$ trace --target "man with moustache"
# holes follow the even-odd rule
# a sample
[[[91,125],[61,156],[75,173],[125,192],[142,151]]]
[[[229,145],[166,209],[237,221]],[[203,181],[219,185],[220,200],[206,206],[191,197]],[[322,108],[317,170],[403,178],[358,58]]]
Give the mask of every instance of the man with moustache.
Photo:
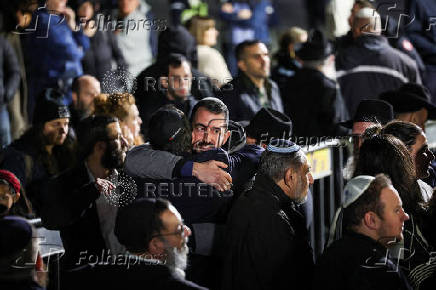
[[[306,199],[309,186],[314,182],[307,159],[300,147],[291,141],[280,139],[273,139],[262,154],[259,169],[252,189],[243,193],[234,205],[230,213],[227,224],[227,240],[224,265],[223,289],[253,290],[260,289],[308,289],[313,267],[313,256],[303,215],[296,208]]]
[[[359,175],[350,180],[344,189],[345,201],[338,211],[332,224],[331,237],[330,241],[335,240],[324,252],[316,267],[314,283],[314,289],[396,289],[412,289],[409,285],[399,266],[387,255],[388,249],[403,239],[403,232],[404,222],[409,219],[409,215],[403,211],[401,199],[397,191],[392,185],[391,181],[384,173],[376,176]]]
[[[116,169],[122,167],[128,142],[123,138],[117,118],[102,116],[92,116],[81,121],[77,130],[78,140],[80,145],[79,158],[80,163],[74,168],[50,180],[41,186],[40,191],[41,218],[44,226],[49,229],[59,230],[65,250],[65,254],[61,260],[62,274],[61,289],[73,285],[75,270],[84,265],[80,257],[94,255],[99,257],[107,255],[120,253],[124,250],[114,235],[114,227],[117,208],[107,202],[104,195],[99,193],[105,188],[114,186],[103,179],[117,174]]]
[[[222,99],[229,109],[230,115],[230,119],[234,121],[250,121],[261,108],[270,108],[282,112],[284,111],[279,89],[276,83],[269,78],[270,72],[270,59],[268,50],[265,44],[258,40],[249,40],[241,43],[237,46],[235,51],[239,70],[238,76],[230,82],[222,87]]]
[[[186,58],[186,57],[181,54],[170,54],[164,63],[163,76],[157,80],[145,77],[145,88],[139,88],[145,91],[146,94],[138,95],[137,98],[138,108],[143,121],[142,126],[143,131],[146,132],[151,115],[161,107],[165,105],[171,104],[185,113],[185,115],[190,116],[192,109],[197,102],[191,94],[192,78],[191,65]],[[153,82],[159,82],[158,89],[155,88]]]
[[[139,198],[128,205],[119,209],[115,225],[115,234],[120,242],[126,247],[127,251],[124,255],[116,255],[112,259],[108,259],[106,264],[99,264],[92,266],[88,272],[81,270],[81,280],[87,282],[81,283],[87,289],[152,289],[167,290],[172,289],[176,290],[183,289],[205,289],[185,279],[185,270],[187,266],[189,249],[187,244],[191,231],[184,223],[181,215],[171,203],[163,199],[153,199]]]
[[[75,138],[71,132],[70,125],[70,112],[64,104],[65,97],[59,91],[50,88],[45,90],[39,97],[35,107],[35,113],[32,121],[32,125],[20,138],[16,140],[1,153],[3,159],[1,163],[0,168],[8,170],[15,174],[20,181],[23,189],[25,189],[29,198],[33,204],[34,208],[38,212],[38,206],[35,195],[36,189],[34,188],[38,183],[74,166],[75,159],[70,157],[74,154],[75,146]]]

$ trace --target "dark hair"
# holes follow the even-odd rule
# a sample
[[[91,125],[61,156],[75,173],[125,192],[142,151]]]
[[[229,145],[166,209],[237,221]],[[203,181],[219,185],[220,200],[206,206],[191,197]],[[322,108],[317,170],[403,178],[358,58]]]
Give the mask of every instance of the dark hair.
[[[258,172],[267,176],[277,182],[278,181],[284,178],[285,173],[290,167],[294,170],[300,169],[305,162],[306,158],[302,150],[289,154],[276,153],[266,150],[262,154],[260,160],[259,170]]]
[[[343,224],[343,228],[347,230],[352,230],[352,227],[359,226],[366,213],[370,211],[375,212],[382,220],[383,218],[384,204],[380,201],[381,191],[385,188],[392,185],[392,182],[389,177],[384,174],[378,174],[365,191],[360,197],[346,208],[344,210]]]
[[[74,166],[76,161],[75,158],[70,158],[77,153],[76,152],[77,143],[75,134],[71,127],[69,128],[66,139],[62,145],[55,145],[53,148],[51,157],[48,153],[45,148],[48,142],[43,133],[44,127],[44,123],[35,124],[28,128],[20,138],[13,143],[15,148],[24,152],[33,157],[33,161],[42,163],[49,174],[50,175],[54,175]],[[21,181],[28,185],[28,181]],[[30,143],[32,147],[29,147]]]
[[[80,144],[79,151],[79,159],[82,160],[86,159],[93,152],[95,144],[100,141],[104,141],[108,140],[109,132],[107,126],[112,123],[118,122],[118,119],[114,117],[100,115],[98,116],[91,116],[81,121],[78,126],[77,132],[78,140],[78,144]]]
[[[176,68],[180,67],[183,63],[183,62],[187,62],[190,66],[190,63],[186,57],[184,55],[176,53],[171,53],[166,59],[165,63],[164,76],[168,76],[169,74],[169,67]]]
[[[158,235],[161,231],[161,230],[166,228],[161,218],[161,214],[170,207],[170,202],[167,200],[161,198],[157,198],[154,204],[153,209],[153,215],[151,224],[151,228],[147,232],[147,234],[145,238],[145,245],[148,245],[154,235]]]
[[[416,139],[418,135],[423,134],[423,130],[415,124],[410,122],[398,121],[392,121],[384,126],[381,131],[382,134],[389,134],[394,136],[402,141],[410,151],[412,146],[416,143]]]
[[[374,5],[370,2],[367,0],[356,0],[354,4],[356,4],[360,6],[362,8],[370,8],[375,9]]]
[[[191,125],[199,108],[204,108],[208,111],[214,114],[225,114],[226,124],[228,124],[229,118],[229,111],[226,105],[220,99],[213,97],[208,97],[201,100],[193,107],[190,120]]]
[[[161,108],[164,109],[169,109],[177,111],[181,115],[183,116],[183,133],[178,135],[172,140],[161,147],[154,144],[150,139],[151,146],[152,144],[153,149],[170,152],[176,155],[181,155],[185,153],[191,153],[192,149],[192,140],[191,127],[184,113],[173,105],[166,105]]]
[[[398,191],[403,202],[406,212],[415,213],[419,211],[420,206],[422,209],[423,199],[415,175],[413,161],[410,154],[404,144],[396,137],[389,135],[376,135],[364,140],[360,148],[359,155],[357,159],[355,170],[353,176],[364,175],[374,176],[381,173],[387,174],[391,178],[393,185]]]
[[[236,46],[235,53],[235,54],[237,61],[238,61],[244,58],[245,50],[245,48],[252,46],[256,44],[263,43],[259,40],[255,39],[253,40],[248,40],[244,41]]]

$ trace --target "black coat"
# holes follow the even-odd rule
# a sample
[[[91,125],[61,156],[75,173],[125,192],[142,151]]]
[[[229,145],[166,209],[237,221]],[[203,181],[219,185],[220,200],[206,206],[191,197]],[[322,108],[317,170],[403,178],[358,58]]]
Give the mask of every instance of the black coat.
[[[83,162],[77,167],[62,174],[57,177],[50,180],[41,187],[41,192],[39,195],[41,207],[41,217],[43,225],[48,229],[55,230],[59,230],[65,251],[65,255],[62,259],[63,268],[67,269],[71,268],[75,268],[79,266],[78,262],[82,251],[87,251],[86,258],[93,254],[101,258],[102,253],[106,248],[105,242],[101,233],[100,225],[95,202],[100,195],[95,185],[92,181]],[[84,259],[80,262],[86,263],[88,259]]]
[[[84,290],[105,289],[126,289],[133,290],[137,289],[158,290],[186,290],[190,289],[205,290],[207,289],[194,283],[175,277],[165,265],[161,265],[150,262],[139,261],[134,258],[127,259],[123,256],[119,256],[118,262],[110,262],[109,265],[99,265],[80,271],[75,275],[79,278],[72,282],[61,289],[80,289]]]
[[[83,70],[84,74],[89,74],[96,77],[100,82],[102,82],[106,73],[112,70],[112,62],[115,61],[117,67],[123,68],[127,70],[127,65],[125,61],[123,56],[114,36],[112,31],[97,30],[94,36],[90,38],[90,48],[86,52],[82,60]]]
[[[222,86],[220,97],[227,106],[229,110],[229,119],[235,121],[250,121],[262,107],[261,103],[260,103],[258,90],[248,77],[244,73],[240,72],[238,76],[230,82]],[[267,107],[274,109],[283,113],[283,106],[278,85],[273,81],[267,78],[266,83],[266,88],[268,99]]]
[[[409,56],[390,46],[386,38],[382,36],[366,35],[358,37],[346,50],[340,51],[336,58],[337,76],[345,102],[351,116],[353,116],[357,107],[361,100],[366,99],[377,99],[379,95],[383,92],[396,89],[406,82],[412,82],[421,83],[421,80],[416,63]]]
[[[20,69],[18,61],[15,53],[11,45],[4,37],[0,36],[0,107],[5,104],[11,101],[15,93],[19,86],[20,80]]]
[[[286,90],[287,94],[283,97],[285,105],[285,113],[290,117],[293,122],[293,135],[298,137],[303,136],[328,136],[333,137],[345,134],[345,130],[337,124],[348,119],[348,113],[345,107],[342,97],[335,81],[328,78],[321,72],[317,70],[308,68],[302,68],[296,72],[295,76],[290,79]]]
[[[270,178],[262,175],[257,175],[253,189],[243,194],[235,204],[230,213],[227,232],[227,248],[224,265],[223,289],[253,290],[262,289],[309,289],[310,287],[313,264],[312,250],[308,240],[308,234],[303,216],[296,210],[296,206]]]
[[[397,266],[391,259],[386,260],[387,249],[380,244],[368,237],[357,233],[349,233],[339,240],[334,242],[330,247],[325,250],[316,267],[313,289],[338,290],[360,290],[374,289],[387,290],[411,289],[406,279],[401,270],[397,271]]]

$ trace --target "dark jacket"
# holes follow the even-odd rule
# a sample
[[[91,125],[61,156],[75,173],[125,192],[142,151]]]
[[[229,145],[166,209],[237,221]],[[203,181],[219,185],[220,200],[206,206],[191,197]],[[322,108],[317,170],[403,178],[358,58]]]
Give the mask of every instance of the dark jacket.
[[[309,289],[313,265],[312,250],[310,246],[303,216],[296,210],[296,206],[293,202],[269,177],[257,174],[253,189],[242,195],[231,210],[227,226],[227,248],[224,266],[223,289],[253,290],[260,289]]]
[[[419,0],[411,0],[407,2],[407,7],[408,13],[414,19],[409,24],[405,26],[406,35],[407,35],[414,45],[426,64],[436,65],[436,31],[434,27],[434,23],[433,18],[436,13],[436,5],[433,1]]]
[[[286,87],[288,80],[294,76],[297,70],[301,69],[301,65],[295,58],[291,58],[288,51],[284,52],[283,51],[279,51],[276,56],[278,62],[276,66],[272,68],[271,73],[271,79],[276,82],[279,88],[282,99],[286,94]],[[285,99],[284,104],[285,106]]]
[[[357,107],[361,100],[366,99],[377,99],[382,92],[399,88],[403,84],[407,82],[412,82],[421,83],[421,79],[415,62],[408,56],[398,50],[391,47],[388,43],[386,38],[382,36],[368,35],[364,35],[356,39],[352,45],[338,54],[336,58],[337,78],[348,109],[351,116],[353,116]]]
[[[127,70],[127,65],[122,54],[114,36],[112,31],[101,30],[97,30],[95,34],[90,40],[90,48],[86,52],[82,60],[82,65],[84,74],[89,74],[96,77],[100,82],[102,82],[106,73],[112,70],[112,63],[114,60],[118,68],[123,68]]]
[[[41,218],[44,226],[48,229],[55,230],[59,230],[65,251],[65,254],[61,261],[64,269],[69,269],[76,268],[81,265],[86,264],[87,260],[85,257],[81,262],[80,257],[93,255],[102,256],[102,251],[106,249],[106,245],[101,233],[100,225],[95,202],[100,195],[83,162],[79,166],[64,173],[50,180],[41,187]],[[80,253],[86,251],[86,256]]]
[[[302,68],[296,72],[295,76],[289,80],[286,90],[287,94],[283,97],[285,104],[285,113],[290,117],[293,122],[293,135],[298,137],[303,136],[339,136],[345,134],[345,130],[337,124],[348,119],[348,114],[336,82],[328,78],[321,72],[317,70],[308,68]]]
[[[142,121],[141,129],[144,135],[147,136],[149,122],[153,113],[163,106],[166,105],[172,104],[178,109],[184,112],[187,118],[189,119],[193,108],[198,101],[191,95],[187,97],[186,101],[173,100],[169,100],[166,94],[162,92],[157,91],[144,97],[140,99],[136,98],[140,117],[141,117]]]
[[[4,37],[0,36],[0,107],[7,103],[11,101],[20,83],[20,69],[18,61],[15,53],[12,47],[9,43]]]
[[[334,242],[330,247],[326,249],[316,266],[315,276],[313,280],[314,284],[313,289],[337,290],[374,289],[387,290],[412,289],[408,284],[406,279],[401,270],[397,270],[397,266],[394,261],[386,258],[387,249],[380,244],[368,237],[357,233],[349,233],[339,240]]]
[[[102,289],[129,289],[133,290],[137,289],[162,290],[186,290],[190,289],[205,290],[207,289],[192,282],[175,277],[169,270],[167,266],[156,264],[152,262],[140,261],[134,258],[127,259],[123,256],[119,256],[118,262],[106,265],[97,265],[91,268],[79,272],[79,278],[74,281],[74,287],[67,285],[68,289],[81,289],[85,290]]]
[[[235,121],[246,121],[251,120],[262,107],[260,100],[260,94],[259,90],[243,72],[240,72],[238,76],[230,82],[221,86],[221,95],[220,97],[227,106],[229,110],[229,119]],[[265,85],[267,97],[267,101],[264,106],[278,111],[283,112],[283,106],[278,87],[276,83],[270,79],[266,79]]]

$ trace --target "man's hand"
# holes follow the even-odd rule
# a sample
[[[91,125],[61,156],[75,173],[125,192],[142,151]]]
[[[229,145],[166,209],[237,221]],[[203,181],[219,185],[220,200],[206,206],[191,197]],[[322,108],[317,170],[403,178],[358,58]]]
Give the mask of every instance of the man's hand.
[[[97,189],[101,194],[108,195],[110,194],[111,190],[115,189],[116,186],[111,182],[105,179],[97,178],[95,184],[96,182]]]
[[[223,191],[230,190],[232,183],[232,177],[226,172],[221,168],[228,168],[227,164],[213,160],[201,163],[193,162],[193,175],[201,181],[214,187],[219,191]]]

